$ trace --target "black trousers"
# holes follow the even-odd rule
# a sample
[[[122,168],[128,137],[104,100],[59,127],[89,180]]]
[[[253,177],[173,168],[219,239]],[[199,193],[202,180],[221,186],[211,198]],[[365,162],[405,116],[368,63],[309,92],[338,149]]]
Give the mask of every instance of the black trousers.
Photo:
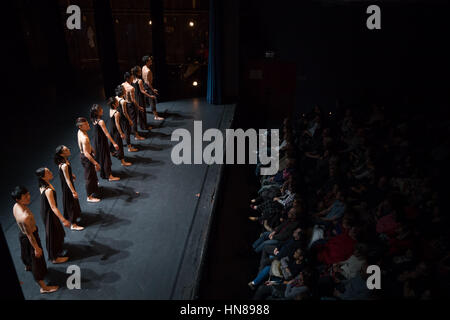
[[[127,106],[127,111],[130,117],[133,122],[133,126],[131,127],[131,131],[135,136],[138,132],[138,110],[137,106],[133,103],[128,103]]]
[[[153,113],[156,113],[156,105],[157,101],[156,98],[150,98],[146,96],[145,97],[146,104],[150,105],[151,109]],[[147,92],[148,94],[156,96],[153,90],[144,82],[144,88]]]
[[[81,163],[84,169],[84,172],[85,184],[87,196],[98,195],[99,188],[98,187],[98,179],[95,167],[89,160],[89,159],[85,157],[83,153],[80,154],[81,162]]]
[[[39,281],[43,280],[47,272],[47,268],[45,258],[43,252],[40,258],[36,258],[34,253],[34,249],[29,240],[27,236],[21,232],[19,232],[19,239],[21,250],[21,257],[22,261],[27,268],[27,270],[31,271],[35,280],[35,281]],[[38,231],[36,226],[36,230],[33,234],[39,247],[42,249],[41,241],[40,240]]]

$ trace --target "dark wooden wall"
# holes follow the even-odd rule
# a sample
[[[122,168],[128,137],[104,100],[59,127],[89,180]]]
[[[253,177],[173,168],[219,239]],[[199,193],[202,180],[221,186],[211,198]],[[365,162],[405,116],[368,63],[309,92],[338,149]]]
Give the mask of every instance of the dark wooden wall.
[[[208,0],[165,0],[164,4],[165,39],[167,59],[167,64],[178,64],[185,63],[187,58],[194,58],[202,43],[208,47],[208,29],[209,25],[208,8]],[[136,64],[141,64],[141,60],[144,55],[152,53],[152,30],[150,10],[150,0],[133,0],[129,1],[117,0],[110,0],[114,22],[118,57],[121,70],[125,71]],[[82,30],[69,30],[65,27],[65,33],[71,64],[78,70],[99,71],[100,67],[95,32],[94,12],[92,0],[80,0],[74,1],[64,0],[59,2],[60,14],[65,24],[66,8],[71,4],[76,4],[80,6],[82,13]],[[28,24],[32,24],[29,29],[34,29],[37,35],[41,32],[39,26],[28,16],[23,20]],[[35,57],[37,64],[43,63],[41,57]],[[194,28],[188,25],[189,21],[194,21]],[[30,50],[34,49],[30,43]]]
[[[142,56],[152,53],[152,25],[148,24],[151,20],[150,15],[150,0],[140,0],[128,1],[112,0],[111,5],[113,16],[115,23],[115,29],[117,49],[121,71],[127,71],[135,65],[142,65]]]
[[[193,59],[197,56],[197,52],[201,44],[208,45],[208,30],[209,22],[208,11],[203,11],[199,12],[191,11],[186,12],[181,10],[166,10],[164,21],[165,23],[165,36],[167,59],[167,64],[176,64],[185,63],[188,58]],[[194,26],[190,28],[189,23],[190,21],[194,22]]]
[[[36,76],[43,76],[49,79],[56,79],[60,76],[74,78],[83,83],[87,80],[92,82],[93,86],[102,85],[102,68],[99,41],[105,30],[97,30],[94,0],[43,0],[38,2],[31,0],[17,0],[14,5],[19,27],[15,32],[23,43],[24,59]],[[170,91],[173,99],[191,96],[201,96],[206,89],[207,54],[209,42],[209,0],[164,0],[163,4],[164,20],[163,33],[164,53],[169,81],[174,82]],[[113,23],[113,36],[115,40],[116,55],[120,73],[127,71],[135,65],[142,65],[142,56],[150,54],[155,55],[154,25],[150,24],[152,17],[150,5],[152,0],[109,0]],[[81,30],[69,30],[66,26],[66,21],[69,16],[66,12],[68,5],[77,4],[81,9]],[[189,85],[183,77],[188,64],[198,60],[203,65],[195,79],[201,84],[201,88],[192,88],[192,78]],[[189,26],[190,21],[194,21],[194,27]]]
[[[73,1],[65,0],[60,2],[60,15],[63,20],[62,22],[65,26],[65,21],[68,16],[66,12],[67,7],[72,4],[76,4],[81,8],[82,20],[81,30],[71,30],[64,28],[65,32],[65,36],[67,44],[70,62],[74,69],[79,71],[100,72],[100,64],[98,52],[94,12],[92,0],[81,0]]]

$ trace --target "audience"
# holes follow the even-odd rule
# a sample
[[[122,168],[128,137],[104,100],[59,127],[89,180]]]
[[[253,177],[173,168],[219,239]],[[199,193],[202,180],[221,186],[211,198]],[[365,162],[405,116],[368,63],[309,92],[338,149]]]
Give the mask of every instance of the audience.
[[[450,261],[448,241],[447,197],[443,196],[448,169],[449,127],[432,125],[440,119],[434,117],[419,119],[412,113],[387,111],[383,106],[372,104],[366,108],[362,106],[340,109],[336,114],[326,113],[318,106],[298,119],[285,118],[282,125],[280,147],[280,171],[273,176],[259,176],[260,163],[257,170],[260,185],[258,193],[251,203],[251,220],[260,223],[263,232],[253,244],[254,251],[261,256],[258,275],[248,285],[255,292],[254,299],[311,299],[356,300],[393,298],[428,299],[448,296]],[[368,265],[379,265],[381,272],[382,290],[370,290],[367,285]]]

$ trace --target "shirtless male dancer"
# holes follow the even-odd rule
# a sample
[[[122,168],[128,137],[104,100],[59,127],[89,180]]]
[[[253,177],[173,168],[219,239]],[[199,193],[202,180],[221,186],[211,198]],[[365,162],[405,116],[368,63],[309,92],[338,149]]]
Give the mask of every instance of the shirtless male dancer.
[[[49,293],[57,291],[59,287],[57,286],[48,286],[43,280],[47,272],[47,268],[43,251],[39,235],[34,216],[28,206],[30,203],[30,194],[26,188],[18,185],[10,194],[16,203],[13,208],[13,214],[20,231],[19,234],[19,238],[21,249],[21,258],[25,266],[25,271],[31,271],[35,280],[40,287],[40,293]]]
[[[152,66],[153,62],[153,58],[150,56],[144,56],[143,59],[144,66],[142,68],[142,79],[144,82],[144,86],[150,96],[149,101],[150,99],[150,104],[154,117],[155,120],[160,121],[164,120],[164,118],[160,117],[157,112],[156,107],[156,95],[158,95],[158,90],[154,88],[153,87],[153,74],[150,68]]]
[[[128,104],[128,114],[130,115],[132,122],[132,130],[135,136],[135,140],[145,140],[145,138],[139,135],[137,122],[138,120],[138,110],[146,112],[143,107],[138,104],[135,97],[135,89],[132,84],[133,77],[128,71],[124,75],[124,82],[121,84],[125,91],[125,95],[124,97]]]
[[[130,138],[133,122],[127,110],[128,109],[127,104],[128,104],[125,98],[125,90],[123,86],[119,85],[115,90],[116,95],[115,99],[119,101],[119,105],[118,109],[120,113],[121,127],[126,138],[120,137],[125,139],[128,147],[128,152],[136,152],[139,150],[133,147],[131,143],[131,138]]]
[[[77,134],[78,140],[78,144],[80,151],[80,156],[82,165],[84,169],[85,184],[88,202],[98,202],[101,200],[98,198],[94,196],[98,194],[99,189],[98,186],[98,178],[96,172],[101,170],[100,166],[93,156],[94,154],[87,132],[90,128],[89,123],[86,118],[81,117],[77,119],[76,125],[79,129]]]

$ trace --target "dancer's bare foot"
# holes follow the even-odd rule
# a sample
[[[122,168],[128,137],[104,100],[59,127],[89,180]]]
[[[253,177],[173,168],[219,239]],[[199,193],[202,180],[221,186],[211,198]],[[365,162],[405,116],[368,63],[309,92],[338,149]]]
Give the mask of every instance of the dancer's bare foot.
[[[137,135],[135,136],[135,140],[141,141],[146,139],[145,138],[141,136]]]
[[[109,177],[109,181],[111,182],[115,181],[119,181],[121,179],[119,177],[115,177],[111,175]]]
[[[121,165],[124,166],[131,166],[132,164],[132,163],[124,161],[125,160],[121,160]]]
[[[41,294],[50,293],[57,291],[60,288],[57,286],[49,286],[45,285],[40,288],[40,292]]]
[[[155,116],[154,119],[155,120],[160,121],[164,120],[164,118],[159,116]]]
[[[257,221],[259,219],[256,217],[251,216],[250,215],[249,220],[253,221]]]
[[[54,260],[52,260],[52,263],[55,264],[59,264],[67,262],[70,259],[67,257],[59,257]]]
[[[136,148],[132,147],[128,147],[128,151],[131,152],[136,152],[139,150]]]
[[[83,228],[85,227],[79,226],[76,224],[72,224],[71,226],[71,230],[77,231],[81,231],[85,229]]]
[[[90,197],[87,197],[87,202],[96,203],[102,201],[98,198],[96,198],[92,196],[88,196]]]

